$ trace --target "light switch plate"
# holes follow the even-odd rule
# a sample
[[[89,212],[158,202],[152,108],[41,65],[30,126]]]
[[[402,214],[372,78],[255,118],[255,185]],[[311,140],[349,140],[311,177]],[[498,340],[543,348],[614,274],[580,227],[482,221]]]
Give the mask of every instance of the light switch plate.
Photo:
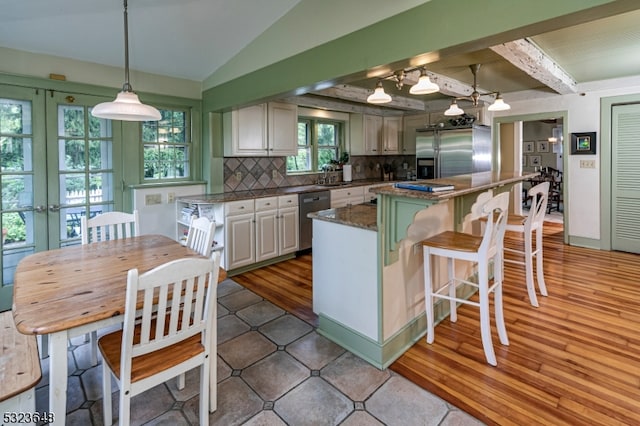
[[[590,168],[595,169],[595,160],[580,160],[580,168]]]

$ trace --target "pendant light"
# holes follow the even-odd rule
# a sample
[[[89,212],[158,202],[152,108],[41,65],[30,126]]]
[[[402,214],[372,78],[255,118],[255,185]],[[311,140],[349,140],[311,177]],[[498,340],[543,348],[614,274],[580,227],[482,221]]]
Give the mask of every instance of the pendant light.
[[[432,82],[427,74],[426,69],[422,68],[418,83],[412,86],[409,90],[410,94],[417,95],[421,95],[434,93],[440,90],[439,86],[435,83]]]
[[[511,106],[504,102],[499,92],[498,92],[494,101],[488,108],[489,111],[500,111],[509,110]]]
[[[464,112],[457,104],[456,98],[451,101],[450,107],[444,112],[445,117],[446,116],[453,116],[462,115]]]
[[[368,103],[377,104],[382,104],[391,102],[392,100],[391,96],[384,91],[381,80],[379,80],[376,85],[374,93],[368,96],[367,101]]]
[[[124,0],[124,30],[125,52],[125,82],[122,89],[118,94],[114,101],[101,103],[97,105],[92,109],[91,113],[94,117],[114,120],[135,121],[157,121],[161,119],[161,114],[156,108],[141,103],[137,95],[129,82],[129,66],[128,43],[128,23],[127,0]]]

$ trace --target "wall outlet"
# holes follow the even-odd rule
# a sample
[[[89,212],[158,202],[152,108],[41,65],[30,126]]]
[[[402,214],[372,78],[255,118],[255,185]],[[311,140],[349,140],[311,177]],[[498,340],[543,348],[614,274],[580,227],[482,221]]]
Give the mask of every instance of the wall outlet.
[[[355,170],[356,173],[360,173],[361,171],[361,167],[360,165],[356,165]]]
[[[242,172],[238,171],[235,174],[236,179],[239,181],[243,180],[242,179]]]
[[[173,203],[175,200],[175,193],[171,192],[167,194],[167,202],[169,203]]]
[[[158,193],[159,194],[146,194],[145,197],[145,205],[154,205],[161,204],[162,202],[162,195]]]
[[[274,180],[278,178],[278,172],[275,168],[273,171],[272,169],[272,179],[274,179]]]
[[[594,169],[596,168],[595,164],[595,160],[580,160],[580,168],[589,168]]]

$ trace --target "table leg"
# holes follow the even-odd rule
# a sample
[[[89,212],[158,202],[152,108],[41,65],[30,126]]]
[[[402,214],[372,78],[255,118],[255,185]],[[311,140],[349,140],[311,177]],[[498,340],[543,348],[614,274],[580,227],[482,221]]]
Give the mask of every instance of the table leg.
[[[65,425],[68,374],[67,353],[67,346],[68,336],[66,331],[49,334],[49,412],[53,413],[55,417],[54,425]]]

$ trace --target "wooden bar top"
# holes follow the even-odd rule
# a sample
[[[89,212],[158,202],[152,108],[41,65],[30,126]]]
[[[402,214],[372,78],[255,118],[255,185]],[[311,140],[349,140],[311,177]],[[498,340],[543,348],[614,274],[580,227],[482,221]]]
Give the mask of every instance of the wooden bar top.
[[[187,257],[200,257],[198,253],[165,236],[157,235],[144,235],[136,237],[73,246],[35,253],[20,260],[15,272],[13,314],[17,330],[24,334],[47,334],[120,315],[124,313],[128,269],[136,268],[143,273],[166,262]],[[219,282],[227,276],[221,269]]]
[[[493,172],[483,172],[429,180],[410,181],[413,183],[428,183],[449,184],[454,186],[454,190],[438,192],[433,193],[407,189],[394,188],[393,184],[371,188],[370,192],[380,194],[434,200],[443,200],[490,189],[506,184],[515,183],[531,179],[539,174],[538,172],[528,173],[521,173],[505,172],[501,173]]]

